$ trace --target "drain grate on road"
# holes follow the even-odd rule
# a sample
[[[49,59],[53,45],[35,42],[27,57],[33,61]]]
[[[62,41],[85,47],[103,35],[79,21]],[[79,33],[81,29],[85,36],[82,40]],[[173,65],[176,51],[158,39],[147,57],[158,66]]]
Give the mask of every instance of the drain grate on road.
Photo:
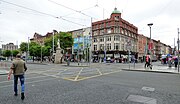
[[[143,96],[137,95],[129,95],[127,99],[129,101],[137,102],[147,104],[157,104],[157,100],[153,98]]]

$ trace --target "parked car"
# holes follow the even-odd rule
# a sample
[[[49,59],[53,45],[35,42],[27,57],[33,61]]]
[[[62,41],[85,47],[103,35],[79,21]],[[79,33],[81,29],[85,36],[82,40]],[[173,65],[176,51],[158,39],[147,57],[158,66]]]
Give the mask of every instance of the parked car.
[[[4,57],[0,57],[0,61],[3,61],[7,59]]]
[[[152,62],[156,62],[157,61],[157,57],[156,56],[152,56]]]

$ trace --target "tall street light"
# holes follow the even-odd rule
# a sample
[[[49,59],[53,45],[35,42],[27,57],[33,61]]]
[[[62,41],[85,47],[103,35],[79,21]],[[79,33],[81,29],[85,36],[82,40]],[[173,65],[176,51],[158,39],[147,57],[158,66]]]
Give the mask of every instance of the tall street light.
[[[80,59],[79,54],[79,45],[80,35],[77,36],[78,40],[78,49],[77,56],[78,66],[79,64]]]
[[[178,47],[178,73],[179,71],[179,27],[178,30],[178,43],[177,41]]]
[[[43,61],[43,47],[44,47],[41,43],[41,64]]]
[[[3,57],[3,48],[2,46],[0,56],[1,54]],[[0,43],[1,43],[4,42],[0,40]],[[0,47],[3,45],[0,44],[1,45]]]
[[[91,64],[92,52],[91,54],[92,50],[92,44],[93,46],[92,41],[92,33],[93,35],[92,30],[92,16],[91,18],[91,25],[90,32],[89,36],[90,34],[89,38],[89,42],[90,40],[89,45],[89,67]]]
[[[29,49],[29,36],[28,39],[28,48],[26,60],[26,63],[28,58],[29,60],[29,54],[30,56]]]
[[[148,23],[150,24],[146,24],[150,27],[150,41],[151,39],[151,28],[153,24],[154,23]]]
[[[53,56],[54,54],[54,38],[55,32],[53,30],[53,37],[52,46]]]
[[[148,23],[150,24],[146,24],[150,27],[150,37],[149,46],[150,50],[149,48],[150,53],[149,51],[150,57],[151,55],[152,46],[151,35],[151,28],[153,24],[154,23]],[[151,58],[152,58],[153,57],[151,57]],[[151,60],[152,62],[152,59]]]

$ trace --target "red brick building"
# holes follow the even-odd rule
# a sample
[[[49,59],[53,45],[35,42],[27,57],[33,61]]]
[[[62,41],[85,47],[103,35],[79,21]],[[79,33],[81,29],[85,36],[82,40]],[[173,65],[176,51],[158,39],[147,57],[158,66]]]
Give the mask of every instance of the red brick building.
[[[31,42],[35,42],[41,45],[45,45],[44,44],[45,39],[51,37],[53,34],[53,33],[54,32],[54,35],[56,33],[58,32],[56,30],[52,30],[54,31],[53,32],[50,32],[49,32],[45,35],[44,36],[40,34],[36,33],[35,32],[33,38],[30,39]]]
[[[96,58],[96,60],[104,59],[104,58],[108,59],[108,58],[120,60],[122,58],[127,58],[128,54],[128,50],[130,50],[131,55],[135,56],[137,59],[137,52],[138,34],[138,28],[132,24],[125,20],[121,18],[121,13],[115,8],[111,15],[109,19],[107,19],[95,22],[92,23],[92,50],[94,58]]]
[[[144,58],[143,58],[147,53],[147,37],[141,34],[139,34],[138,39],[138,59],[140,60],[144,60]]]

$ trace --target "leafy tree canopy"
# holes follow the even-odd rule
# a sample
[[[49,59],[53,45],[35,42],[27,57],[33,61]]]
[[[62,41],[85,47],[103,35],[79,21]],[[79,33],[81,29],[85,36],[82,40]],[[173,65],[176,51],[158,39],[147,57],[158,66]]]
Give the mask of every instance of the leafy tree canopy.
[[[6,57],[12,56],[11,55],[11,51],[9,50],[4,50],[3,52],[3,56]]]
[[[26,52],[28,48],[28,43],[26,42],[22,42],[20,45],[20,49],[22,52]]]
[[[16,55],[20,52],[17,50],[13,50],[12,53],[13,56],[16,57]]]
[[[57,46],[58,39],[60,39],[60,45],[62,49],[66,50],[66,48],[71,47],[72,47],[73,43],[73,41],[72,34],[65,32],[60,32],[56,34],[55,33],[54,40],[54,46],[55,44],[54,49],[55,50]],[[52,48],[53,36],[51,36],[51,37],[46,39],[45,42],[45,46],[50,46],[51,50]]]

